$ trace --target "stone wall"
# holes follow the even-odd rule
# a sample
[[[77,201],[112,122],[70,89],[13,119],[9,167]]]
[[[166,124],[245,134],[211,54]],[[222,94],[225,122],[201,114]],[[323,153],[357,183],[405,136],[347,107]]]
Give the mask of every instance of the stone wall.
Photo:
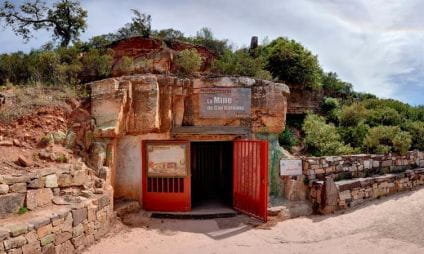
[[[309,180],[325,180],[326,176],[332,176],[334,180],[340,179],[364,177],[375,175],[375,174],[394,173],[408,169],[414,169],[418,167],[424,167],[424,152],[415,151],[411,151],[404,155],[387,154],[385,155],[372,155],[366,154],[343,156],[313,157],[303,157],[303,173],[307,178]]]
[[[401,191],[412,190],[417,187],[424,185],[424,168],[419,168],[421,169],[407,170],[403,173],[387,174],[381,176],[377,176],[347,180],[343,180],[335,182],[331,180],[321,181],[316,181],[311,184],[310,198],[312,202],[315,211],[325,214],[339,210],[354,207],[367,201],[394,194]]]
[[[302,157],[304,185],[308,187],[309,198],[312,202],[315,211],[324,214],[333,212],[337,210],[353,207],[366,201],[374,199],[402,191],[410,190],[418,186],[424,185],[424,152],[416,151],[411,151],[404,155],[387,154],[385,155],[361,155],[339,156],[317,157]]]
[[[58,207],[54,209],[42,210],[12,218],[5,221],[0,221],[0,253],[6,253],[10,254],[21,253],[25,254],[34,253],[48,253],[57,254],[80,253],[82,249],[93,244],[97,240],[107,233],[114,217],[113,208],[113,197],[111,189],[102,194],[94,196],[77,205],[69,205]]]
[[[80,252],[83,248],[92,244],[107,232],[114,217],[113,208],[113,190],[111,186],[111,175],[108,167],[102,167],[96,171],[87,167],[81,159],[73,163],[57,165],[55,167],[38,169],[34,172],[20,175],[0,175],[0,253],[55,253],[59,254]]]
[[[74,164],[63,164],[54,168],[44,168],[40,169],[35,172],[21,175],[0,175],[0,219],[17,213],[19,209],[24,207],[31,211],[54,204],[61,205],[81,202],[97,193],[102,193],[107,186],[110,185],[110,175],[108,167],[103,167],[97,174],[93,170],[89,168],[81,161]]]

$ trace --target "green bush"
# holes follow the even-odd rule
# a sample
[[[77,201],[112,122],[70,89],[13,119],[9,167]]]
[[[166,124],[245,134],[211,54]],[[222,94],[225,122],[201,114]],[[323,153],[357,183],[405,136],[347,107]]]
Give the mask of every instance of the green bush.
[[[264,54],[266,58],[266,69],[271,72],[272,76],[278,78],[278,79],[293,85],[305,85],[305,86],[317,89],[321,87],[321,82],[322,70],[320,66],[316,55],[313,54],[299,43],[293,40],[281,37],[276,39],[264,48]]]
[[[176,58],[175,63],[177,67],[179,72],[183,74],[191,74],[199,71],[202,63],[202,59],[201,57],[195,49],[186,49],[180,52],[179,52]]]
[[[385,108],[380,108],[369,110],[368,111],[366,123],[373,127],[381,125],[395,126],[400,125],[403,119],[399,113],[394,109],[389,107],[383,107]]]
[[[378,127],[371,128],[366,136],[364,141],[364,145],[368,152],[372,153],[383,154],[391,152],[396,152],[400,154],[404,154],[408,151],[411,146],[412,141],[411,136],[408,132],[401,131],[400,127],[396,126],[376,126]]]
[[[260,57],[252,57],[246,49],[242,49],[235,52],[228,50],[217,60],[214,62],[212,70],[217,73],[227,75],[236,75],[253,77],[261,79],[270,80],[272,79],[271,73],[265,70],[264,69],[265,61]]]
[[[303,125],[303,130],[305,133],[305,144],[309,152],[316,156],[337,155],[354,153],[356,151],[350,146],[344,144],[336,128],[333,124],[327,124],[324,118],[313,114],[309,114],[306,118]]]
[[[342,139],[346,144],[350,144],[351,146],[355,148],[361,149],[363,148],[364,140],[370,128],[364,121],[359,122],[356,126],[350,127],[346,127],[340,126],[338,127],[338,131],[341,135]]]
[[[416,121],[414,122],[409,122],[405,123],[404,128],[404,130],[408,131],[411,135],[412,139],[412,144],[411,148],[416,149],[423,151],[424,151],[424,122],[420,121]]]
[[[368,114],[368,110],[361,104],[355,102],[355,103],[343,107],[340,113],[339,117],[340,125],[347,127],[352,127],[357,126],[360,122],[365,120]]]
[[[279,143],[280,145],[288,150],[291,150],[292,147],[298,144],[299,141],[295,135],[292,130],[286,128],[279,136]]]

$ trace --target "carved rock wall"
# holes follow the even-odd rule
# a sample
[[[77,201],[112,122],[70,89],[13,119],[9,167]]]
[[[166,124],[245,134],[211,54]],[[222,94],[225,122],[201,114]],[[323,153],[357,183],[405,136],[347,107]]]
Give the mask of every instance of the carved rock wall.
[[[92,115],[96,121],[96,135],[102,137],[115,137],[127,134],[138,135],[152,133],[169,133],[173,127],[188,126],[197,126],[206,127],[211,126],[242,127],[247,129],[251,133],[280,133],[284,128],[287,103],[286,97],[289,93],[288,87],[283,84],[266,81],[240,77],[198,78],[191,79],[172,76],[147,74],[143,75],[124,76],[119,78],[111,78],[91,83],[92,93]],[[199,111],[200,88],[211,88],[213,87],[242,87],[251,89],[251,116],[246,118],[201,118]]]

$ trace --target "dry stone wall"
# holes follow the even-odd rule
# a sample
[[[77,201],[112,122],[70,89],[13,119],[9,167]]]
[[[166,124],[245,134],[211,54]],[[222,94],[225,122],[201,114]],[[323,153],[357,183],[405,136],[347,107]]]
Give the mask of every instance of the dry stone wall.
[[[394,194],[401,191],[412,190],[417,187],[424,185],[424,168],[412,170],[407,170],[403,173],[389,174],[378,176],[333,182],[332,180],[320,181],[316,181],[311,184],[310,198],[313,204],[315,211],[325,214],[339,210],[354,207],[367,201]],[[332,189],[332,191],[327,190]]]
[[[392,154],[382,155],[360,155],[340,156],[318,157],[306,157],[302,158],[305,183],[309,183],[309,198],[312,202],[315,211],[324,214],[331,213],[338,210],[356,206],[370,200],[393,194],[401,191],[410,190],[420,186],[424,185],[424,152],[416,151],[411,151],[404,155],[396,155]]]
[[[340,179],[364,177],[379,174],[404,171],[407,169],[413,169],[419,167],[424,167],[424,152],[416,151],[411,151],[404,155],[387,154],[385,155],[376,155],[364,154],[358,155],[338,156],[316,157],[303,157],[303,174],[306,176],[308,180],[325,180],[326,176],[332,176],[335,180]]]
[[[95,170],[88,167],[80,160],[75,163],[58,165],[53,168],[40,169],[33,173],[18,175],[0,175],[0,253],[55,253],[59,254],[66,253],[77,253],[87,246],[91,245],[108,231],[114,218],[113,205],[113,190],[111,186],[111,177],[109,168],[105,167]]]
[[[42,210],[37,211],[32,214],[23,215],[17,219],[10,219],[7,221],[0,221],[0,253],[5,253],[9,254],[21,253],[25,254],[34,253],[64,254],[71,253],[78,253],[86,247],[91,245],[97,240],[107,233],[114,218],[112,190],[107,190],[102,194],[96,195],[77,205],[70,205],[58,207],[54,209]]]

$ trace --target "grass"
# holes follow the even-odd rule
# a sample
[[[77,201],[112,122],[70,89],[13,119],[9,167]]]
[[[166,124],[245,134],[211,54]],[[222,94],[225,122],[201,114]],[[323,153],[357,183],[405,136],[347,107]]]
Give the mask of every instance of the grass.
[[[40,84],[35,84],[33,85],[20,86],[6,85],[1,92],[7,96],[6,103],[0,110],[0,122],[7,123],[29,114],[38,108],[45,106],[66,106],[66,99],[78,97],[76,89],[69,86],[48,86]]]
[[[28,208],[26,207],[21,207],[18,212],[19,215],[22,215],[28,212]]]

